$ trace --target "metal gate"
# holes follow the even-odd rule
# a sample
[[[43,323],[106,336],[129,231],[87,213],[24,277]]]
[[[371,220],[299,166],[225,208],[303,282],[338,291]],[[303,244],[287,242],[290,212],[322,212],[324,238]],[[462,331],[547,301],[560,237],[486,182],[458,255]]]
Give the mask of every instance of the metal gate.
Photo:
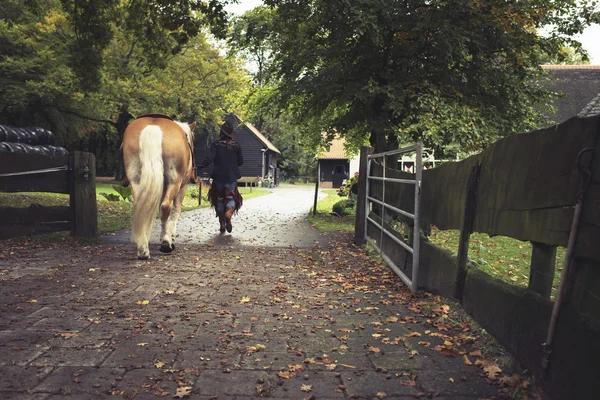
[[[367,160],[367,175],[365,195],[366,199],[364,203],[366,207],[365,212],[365,236],[368,242],[372,245],[391,268],[415,294],[418,289],[418,282],[420,239],[420,199],[422,179],[422,142],[417,142],[416,144],[396,150],[376,154],[368,155]],[[415,165],[415,180],[386,177],[386,157],[401,154],[416,152]],[[415,185],[414,198],[414,214],[386,203],[386,186],[388,182]],[[385,213],[386,209],[402,215],[413,220],[412,241],[412,247],[404,241],[400,239],[385,227]],[[412,272],[410,278],[400,269],[384,251],[382,243],[385,235],[412,254]],[[372,181],[382,181],[382,201],[370,196],[370,186]],[[382,159],[383,173],[381,177],[372,175],[372,163],[378,159]],[[370,214],[373,202],[379,205],[381,223],[372,218]],[[379,238],[370,237],[368,227],[370,223],[379,228]]]

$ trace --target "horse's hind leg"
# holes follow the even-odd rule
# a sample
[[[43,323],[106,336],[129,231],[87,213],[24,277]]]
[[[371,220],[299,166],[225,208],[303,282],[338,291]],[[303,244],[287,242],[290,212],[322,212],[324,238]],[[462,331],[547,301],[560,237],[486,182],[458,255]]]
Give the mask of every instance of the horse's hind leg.
[[[160,251],[164,253],[169,253],[173,251],[175,247],[173,243],[173,239],[176,233],[176,225],[181,212],[181,204],[185,195],[185,185],[181,187],[181,180],[176,184],[169,184],[165,191],[160,207],[161,227],[161,237],[160,235],[161,244]]]

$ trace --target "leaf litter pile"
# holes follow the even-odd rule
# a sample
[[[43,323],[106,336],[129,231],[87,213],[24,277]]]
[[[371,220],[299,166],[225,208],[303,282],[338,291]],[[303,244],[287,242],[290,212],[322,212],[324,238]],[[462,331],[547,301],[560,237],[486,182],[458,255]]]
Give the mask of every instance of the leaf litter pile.
[[[368,398],[468,396],[493,399],[539,397],[530,377],[506,371],[488,352],[488,342],[452,302],[426,292],[413,296],[397,276],[377,259],[366,254],[364,250],[341,242],[332,246],[301,249],[227,248],[180,246],[174,254],[145,261],[133,260],[131,247],[69,243],[55,249],[42,249],[33,255],[29,246],[4,248],[0,257],[1,331],[40,328],[34,345],[47,351],[26,361],[30,366],[52,366],[54,354],[72,354],[73,368],[56,368],[37,386],[31,381],[24,390],[35,392],[93,393],[130,399],[148,396],[184,398],[199,394],[211,398],[239,396],[306,398]],[[28,354],[27,345],[13,346],[8,342],[0,346],[1,355]],[[93,350],[94,362],[77,363],[77,357],[89,357]],[[57,388],[47,388],[52,379],[61,383]]]

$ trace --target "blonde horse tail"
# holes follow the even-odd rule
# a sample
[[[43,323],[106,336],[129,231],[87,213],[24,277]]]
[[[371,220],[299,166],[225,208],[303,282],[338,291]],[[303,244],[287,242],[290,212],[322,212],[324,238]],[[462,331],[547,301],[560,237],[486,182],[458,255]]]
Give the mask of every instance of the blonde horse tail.
[[[158,126],[148,126],[142,130],[139,139],[139,158],[141,174],[133,206],[133,216],[132,239],[140,249],[140,244],[147,248],[147,244],[150,238],[156,215],[163,193],[164,174],[162,152],[162,132]]]

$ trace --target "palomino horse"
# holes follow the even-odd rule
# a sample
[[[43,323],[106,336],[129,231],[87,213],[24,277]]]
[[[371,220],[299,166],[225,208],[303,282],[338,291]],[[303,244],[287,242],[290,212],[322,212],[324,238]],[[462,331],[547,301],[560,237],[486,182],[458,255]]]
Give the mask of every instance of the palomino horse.
[[[148,114],[140,117],[129,124],[124,133],[122,146],[126,176],[132,187],[133,205],[132,242],[136,242],[138,259],[148,259],[150,255],[148,245],[157,211],[160,205],[161,232],[160,237],[161,244],[160,251],[167,254],[174,250],[173,239],[176,233],[176,225],[181,213],[181,208],[188,181],[195,178],[195,168],[193,160],[193,131],[197,123],[188,124],[177,122],[162,114]]]

